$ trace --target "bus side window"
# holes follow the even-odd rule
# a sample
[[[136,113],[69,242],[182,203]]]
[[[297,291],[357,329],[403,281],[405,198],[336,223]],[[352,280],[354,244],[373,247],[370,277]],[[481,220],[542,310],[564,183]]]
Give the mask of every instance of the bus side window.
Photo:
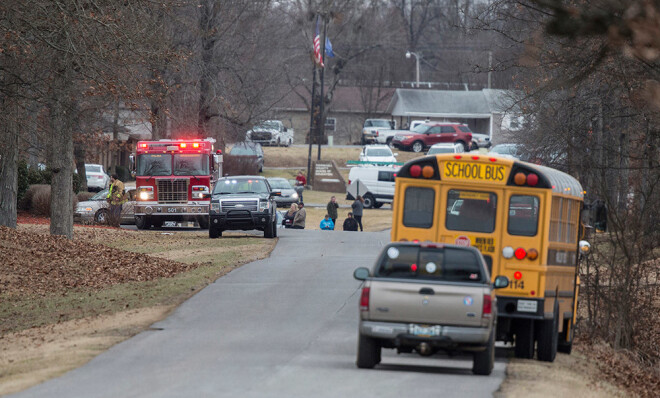
[[[512,195],[509,202],[508,221],[508,225],[507,230],[510,235],[523,236],[536,236],[538,228],[539,204],[539,200],[536,196],[518,195]]]
[[[415,187],[408,187],[405,191],[404,199],[403,218],[403,225],[407,227],[420,228],[431,228],[433,224],[435,200],[435,191],[429,188]]]

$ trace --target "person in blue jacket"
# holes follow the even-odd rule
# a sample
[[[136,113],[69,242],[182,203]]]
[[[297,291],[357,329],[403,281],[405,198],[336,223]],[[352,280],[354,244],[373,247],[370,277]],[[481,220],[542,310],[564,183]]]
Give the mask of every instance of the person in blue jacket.
[[[327,213],[322,221],[321,219],[320,225],[320,229],[323,230],[334,230],[334,224],[332,220],[328,214]]]

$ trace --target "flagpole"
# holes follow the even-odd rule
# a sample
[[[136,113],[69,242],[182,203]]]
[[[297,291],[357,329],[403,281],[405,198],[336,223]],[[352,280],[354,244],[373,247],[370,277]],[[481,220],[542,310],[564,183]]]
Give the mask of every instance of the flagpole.
[[[324,81],[325,59],[326,40],[327,28],[327,23],[326,16],[324,13],[323,18],[323,36],[321,40],[321,52],[322,66],[320,73],[320,109],[321,119],[319,128],[318,147],[318,160],[321,160],[321,148],[322,142],[325,136],[324,98]]]
[[[312,150],[313,143],[314,123],[315,98],[316,94],[316,78],[317,72],[316,63],[314,60],[313,65],[313,73],[312,90],[312,94],[310,104],[310,118],[309,141],[308,155],[307,174],[307,179],[310,179],[311,166]]]

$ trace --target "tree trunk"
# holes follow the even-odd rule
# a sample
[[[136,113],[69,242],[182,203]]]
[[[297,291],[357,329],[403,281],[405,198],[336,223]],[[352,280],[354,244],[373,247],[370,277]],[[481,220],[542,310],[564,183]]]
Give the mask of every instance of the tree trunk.
[[[83,177],[82,179],[82,183],[81,187],[82,191],[88,191],[85,167],[86,159],[86,151],[85,147],[83,143],[74,143],[74,154],[76,169],[79,175]]]
[[[210,103],[213,96],[212,87],[212,82],[216,77],[216,67],[213,62],[213,55],[217,37],[215,33],[217,16],[217,5],[212,1],[206,0],[202,0],[200,6],[200,16],[199,25],[201,36],[201,60],[200,83],[200,89],[198,121],[198,137],[205,137],[210,136],[209,123],[212,117],[211,105]]]
[[[49,163],[52,169],[51,191],[50,228],[51,235],[60,235],[72,240],[73,236],[73,196],[72,181],[74,161],[73,156],[73,134],[72,115],[76,112],[73,101],[70,96],[68,85],[71,79],[66,79],[71,73],[66,70],[56,77],[60,82],[54,82],[52,96],[50,102],[50,113],[49,117],[52,141],[50,145],[52,149]]]
[[[18,142],[19,130],[17,121],[18,115],[18,107],[14,99],[6,98],[0,106],[3,111],[5,120],[1,127],[2,131],[2,144],[0,147],[0,216],[0,225],[12,228],[16,228],[17,222],[17,209],[18,171],[17,167],[18,161]]]

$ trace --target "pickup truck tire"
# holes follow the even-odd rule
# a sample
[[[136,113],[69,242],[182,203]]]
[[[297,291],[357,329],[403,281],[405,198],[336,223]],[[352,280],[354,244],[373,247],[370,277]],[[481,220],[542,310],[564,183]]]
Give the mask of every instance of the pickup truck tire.
[[[529,359],[533,358],[534,352],[534,321],[525,319],[516,319],[514,353],[517,358]]]
[[[423,151],[424,147],[424,143],[421,141],[415,141],[412,145],[412,151],[418,153]]]
[[[381,361],[381,348],[376,340],[360,334],[358,339],[357,356],[356,364],[358,368],[372,368]]]
[[[372,194],[368,193],[364,195],[363,200],[364,198],[364,202],[363,204],[365,208],[373,208],[376,202]]]
[[[274,233],[275,227],[274,223],[268,223],[264,228],[264,238],[272,239],[274,237],[275,231]]]
[[[456,144],[458,144],[462,145],[463,151],[464,152],[469,152],[469,150],[468,146],[465,142],[461,141],[457,141]]]
[[[222,230],[216,227],[210,226],[209,229],[209,238],[211,239],[215,239],[222,236]]]
[[[556,301],[552,319],[545,319],[541,321],[538,321],[539,330],[538,331],[538,345],[537,350],[538,360],[548,362],[553,362],[556,356],[558,345],[558,305]]]
[[[378,202],[374,202],[374,208],[378,209],[382,207],[384,204],[385,203]]]
[[[476,352],[474,355],[472,372],[477,375],[491,375],[494,366],[495,356],[495,327],[493,327],[485,350],[481,352]]]
[[[386,145],[387,145],[391,148],[393,148],[394,147],[392,143],[393,137],[388,137],[386,140]]]

